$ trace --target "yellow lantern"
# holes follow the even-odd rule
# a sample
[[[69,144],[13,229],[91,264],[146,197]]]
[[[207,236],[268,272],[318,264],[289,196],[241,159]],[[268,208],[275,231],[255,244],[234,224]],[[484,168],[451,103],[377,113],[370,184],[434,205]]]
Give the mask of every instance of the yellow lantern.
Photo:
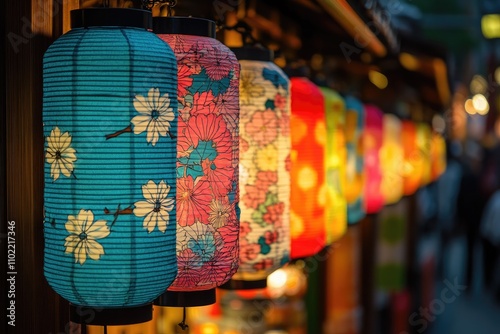
[[[402,169],[404,160],[402,143],[401,142],[401,122],[395,115],[385,114],[383,120],[383,144],[380,153],[380,158],[382,166],[383,166],[381,188],[385,204],[392,204],[399,201],[403,195],[403,176]]]
[[[327,244],[330,244],[338,239],[345,233],[347,226],[347,203],[344,195],[345,183],[345,170],[346,158],[345,135],[345,103],[342,97],[336,92],[327,88],[321,88],[325,101],[325,112],[327,132],[326,153],[325,157],[327,202],[325,215],[326,221],[326,237]]]

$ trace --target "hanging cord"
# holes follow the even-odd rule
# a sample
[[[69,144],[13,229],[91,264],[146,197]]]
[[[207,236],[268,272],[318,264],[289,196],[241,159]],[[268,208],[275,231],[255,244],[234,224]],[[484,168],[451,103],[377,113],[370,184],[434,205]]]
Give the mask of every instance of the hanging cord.
[[[181,330],[185,330],[189,327],[186,323],[186,307],[183,307],[183,317],[182,321],[177,325],[179,326],[183,329]]]
[[[142,4],[142,8],[148,10],[152,10],[153,7],[157,4],[161,6],[168,6],[167,13],[168,16],[172,16],[172,9],[176,6],[177,2],[176,0],[141,0]]]
[[[107,325],[102,326],[104,327],[104,334],[107,334]]]
[[[219,30],[235,31],[241,34],[243,43],[243,45],[248,46],[263,46],[253,37],[252,32],[252,28],[246,22],[242,21],[238,21],[235,25],[232,26],[228,26],[223,24],[219,24],[218,27]]]

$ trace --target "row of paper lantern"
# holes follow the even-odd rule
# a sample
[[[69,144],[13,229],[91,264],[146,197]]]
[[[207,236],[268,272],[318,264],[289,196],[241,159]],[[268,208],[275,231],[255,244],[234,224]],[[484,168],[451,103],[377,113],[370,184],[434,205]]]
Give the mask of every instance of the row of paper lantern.
[[[442,172],[444,143],[440,137],[433,137],[427,125],[401,121],[351,97],[343,98],[332,90],[317,87],[306,78],[288,78],[272,61],[269,51],[242,48],[231,51],[215,39],[215,25],[212,21],[190,18],[154,18],[154,34],[144,29],[152,14],[144,11],[132,11],[125,26],[118,20],[123,10],[87,9],[72,12],[73,29],[54,42],[43,57],[43,115],[45,144],[44,233],[45,239],[44,274],[55,291],[74,305],[108,308],[132,307],[156,301],[161,305],[191,306],[214,302],[216,287],[229,284],[234,287],[261,287],[268,274],[292,259],[312,255],[341,236],[349,223],[357,222],[368,212],[376,212],[383,205],[396,202],[403,194],[409,194]],[[430,147],[436,147],[439,159],[430,159]],[[430,161],[439,161],[431,172]],[[431,138],[439,144],[430,145]]]

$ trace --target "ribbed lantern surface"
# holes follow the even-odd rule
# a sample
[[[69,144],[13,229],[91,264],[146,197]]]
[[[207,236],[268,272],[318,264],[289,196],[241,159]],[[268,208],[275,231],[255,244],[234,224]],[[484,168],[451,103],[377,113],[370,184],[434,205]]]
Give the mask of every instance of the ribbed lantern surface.
[[[347,203],[344,195],[345,183],[346,148],[345,143],[345,103],[342,97],[336,92],[328,88],[321,87],[321,91],[324,97],[325,103],[325,111],[327,134],[325,162],[326,184],[326,195],[325,219],[327,244],[330,244],[340,238],[345,233],[347,226]]]
[[[306,78],[295,77],[291,80],[291,138],[292,144],[291,159],[291,232],[292,244],[291,255],[292,259],[300,258],[314,255],[324,247],[326,242],[325,219],[325,165],[324,160],[326,140],[325,107],[323,95],[318,87]]]
[[[155,33],[172,47],[177,59],[179,83],[178,88],[179,115],[178,120],[179,124],[177,154],[177,255],[179,267],[178,276],[168,290],[179,292],[210,291],[209,301],[214,302],[215,294],[214,288],[228,281],[238,268],[239,200],[238,170],[239,156],[239,64],[233,52],[210,35],[200,36],[191,31],[187,34],[177,33],[166,33],[165,24],[172,22],[187,24],[186,29],[201,23],[210,25],[211,21],[193,18],[163,18],[154,18]]]
[[[150,302],[169,286],[177,272],[175,249],[176,228],[175,219],[176,176],[173,172],[176,163],[177,111],[177,83],[176,60],[171,49],[153,34],[142,28],[92,26],[87,28],[75,28],[59,38],[48,48],[43,60],[43,119],[45,143],[44,202],[45,209],[44,228],[45,243],[44,258],[44,273],[51,287],[64,298],[74,304],[105,308],[109,307],[132,306]]]

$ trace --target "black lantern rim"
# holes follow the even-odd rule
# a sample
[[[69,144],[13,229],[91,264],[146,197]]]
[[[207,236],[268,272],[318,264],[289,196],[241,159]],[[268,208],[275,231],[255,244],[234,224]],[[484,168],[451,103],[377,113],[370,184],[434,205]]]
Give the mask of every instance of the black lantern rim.
[[[268,49],[251,46],[244,46],[237,48],[231,48],[231,50],[236,56],[238,60],[248,60],[263,61],[272,62],[274,59],[274,53],[272,50]]]
[[[114,26],[123,27],[142,28],[148,30],[152,30],[152,13],[146,10],[127,8],[86,8],[84,9],[78,9],[70,11],[71,19],[71,28],[85,28],[101,26]]]
[[[94,307],[90,306],[82,306],[70,304],[70,321],[75,323],[89,325],[106,326],[127,325],[141,323],[151,321],[153,316],[153,310],[152,303],[133,307],[113,308]]]
[[[214,287],[213,289],[198,291],[167,291],[162,294],[154,301],[154,305],[160,306],[177,307],[187,307],[204,306],[214,304],[216,301],[216,290]]]
[[[263,289],[267,287],[267,279],[255,280],[246,280],[230,279],[229,281],[219,287],[222,289],[227,290],[244,290],[259,289]]]
[[[215,38],[216,36],[216,24],[214,21],[202,18],[184,17],[153,17],[153,32],[157,34],[176,34]]]

